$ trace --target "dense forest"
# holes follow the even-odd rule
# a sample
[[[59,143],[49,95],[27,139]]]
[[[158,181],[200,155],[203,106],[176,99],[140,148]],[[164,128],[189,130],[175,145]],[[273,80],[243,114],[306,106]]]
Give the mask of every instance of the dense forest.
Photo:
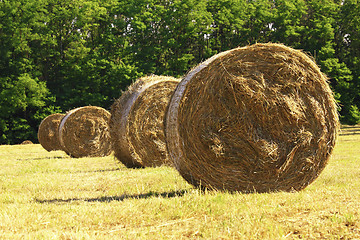
[[[152,74],[180,77],[197,64],[219,52],[239,46],[243,46],[259,42],[272,42],[281,43],[294,48],[303,50],[314,58],[321,69],[328,77],[338,103],[342,122],[346,124],[356,124],[360,121],[360,5],[356,0],[172,0],[0,0],[0,144],[15,144],[27,139],[37,143],[37,129],[42,119],[51,113],[64,112],[76,107],[88,105],[100,106],[109,109],[114,100],[119,97],[129,84],[140,76]]]

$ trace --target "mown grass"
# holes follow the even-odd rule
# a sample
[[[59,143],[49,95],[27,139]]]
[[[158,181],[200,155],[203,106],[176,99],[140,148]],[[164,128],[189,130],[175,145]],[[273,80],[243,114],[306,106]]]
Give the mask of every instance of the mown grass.
[[[61,151],[47,152],[39,145],[26,145],[0,146],[0,239],[360,239],[360,127],[344,126],[330,162],[317,180],[303,191],[294,193],[243,194],[239,193],[234,194],[221,192],[202,192],[187,184],[176,171],[168,167],[137,169],[127,169],[112,157],[71,159]]]

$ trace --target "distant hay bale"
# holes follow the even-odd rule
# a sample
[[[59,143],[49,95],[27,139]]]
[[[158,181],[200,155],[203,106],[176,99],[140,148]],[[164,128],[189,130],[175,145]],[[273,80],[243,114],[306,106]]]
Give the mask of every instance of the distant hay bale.
[[[39,142],[43,148],[49,151],[62,150],[60,145],[58,132],[58,128],[61,120],[65,115],[65,114],[56,113],[48,116],[42,120],[39,126],[38,130],[38,134],[37,134]]]
[[[24,145],[33,144],[33,142],[29,140],[26,140],[22,142],[21,145]]]
[[[65,115],[60,124],[59,129],[59,139],[62,149],[69,155],[76,158],[85,157],[101,157],[109,155],[111,152],[110,134],[109,133],[108,122],[110,118],[110,113],[106,110],[100,107],[92,106],[86,106],[71,110]]]
[[[171,164],[168,159],[164,133],[164,123],[165,113],[171,96],[179,81],[178,79],[172,77],[162,76],[147,76],[139,79],[129,87],[127,91],[122,94],[120,98],[115,101],[111,108],[110,131],[113,147],[115,157],[125,165],[130,168],[147,167],[151,167]]]
[[[166,132],[169,154],[177,170],[189,183],[206,188],[231,191],[254,192],[291,191],[303,189],[316,179],[327,163],[334,147],[339,127],[337,106],[325,76],[311,58],[302,52],[279,44],[267,43],[233,49],[216,55],[200,64],[186,75],[175,91],[168,109]]]

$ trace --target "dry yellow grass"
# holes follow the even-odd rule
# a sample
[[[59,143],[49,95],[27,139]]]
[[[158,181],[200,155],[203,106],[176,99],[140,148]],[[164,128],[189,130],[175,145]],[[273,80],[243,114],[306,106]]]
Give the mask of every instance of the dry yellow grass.
[[[129,169],[120,164],[111,156],[100,158],[90,158],[72,159],[62,151],[47,152],[38,144],[30,145],[0,146],[0,239],[360,239],[360,128],[346,127],[342,131],[330,162],[317,180],[302,191],[294,193],[247,194],[219,192],[202,192],[187,184],[175,170],[169,167],[163,167],[139,169]]]

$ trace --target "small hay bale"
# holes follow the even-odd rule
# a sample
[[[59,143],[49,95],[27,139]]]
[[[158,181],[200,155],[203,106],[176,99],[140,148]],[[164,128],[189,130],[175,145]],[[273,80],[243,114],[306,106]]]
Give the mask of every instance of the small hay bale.
[[[296,191],[303,189],[316,179],[327,163],[335,144],[339,125],[336,103],[325,76],[311,58],[302,52],[279,44],[267,43],[233,49],[216,55],[200,64],[186,75],[175,91],[169,106],[166,127],[168,150],[175,167],[184,178],[191,184],[205,188],[231,191],[250,192]]]
[[[150,167],[165,165],[171,165],[168,159],[164,133],[164,122],[165,114],[171,96],[179,81],[178,79],[172,77],[162,76],[148,76],[139,79],[129,87],[127,91],[122,94],[120,98],[115,101],[111,108],[110,132],[113,146],[114,154],[116,158],[129,168]]]
[[[34,143],[30,140],[26,140],[22,142],[21,145],[25,145],[32,144]]]
[[[101,157],[110,155],[111,151],[110,135],[109,132],[108,122],[110,118],[110,113],[106,110],[100,107],[92,106],[86,106],[84,107],[77,108],[68,112],[62,120],[59,127],[59,139],[63,150],[69,155],[76,158],[85,157]]]
[[[48,116],[42,120],[39,126],[37,135],[39,142],[43,148],[49,151],[62,150],[61,147],[59,140],[58,130],[61,120],[65,115],[66,114],[56,113]]]

